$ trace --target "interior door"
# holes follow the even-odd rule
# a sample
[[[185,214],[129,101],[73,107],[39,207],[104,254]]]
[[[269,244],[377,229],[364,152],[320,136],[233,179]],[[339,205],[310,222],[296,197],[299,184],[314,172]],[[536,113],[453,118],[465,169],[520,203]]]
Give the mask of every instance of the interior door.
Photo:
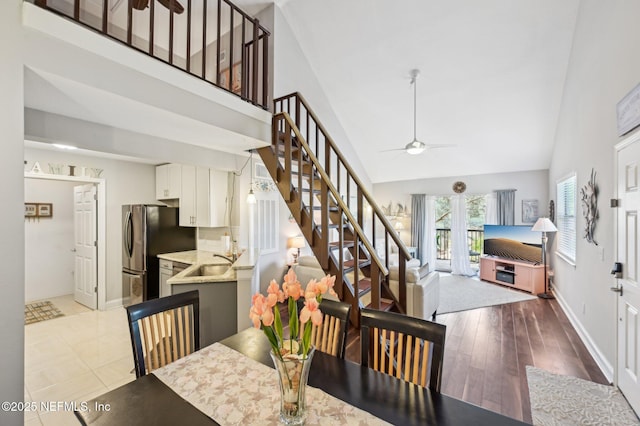
[[[75,257],[74,284],[74,300],[92,309],[97,309],[97,214],[96,187],[93,183],[74,187],[74,225]]]
[[[640,329],[640,290],[638,272],[638,264],[640,252],[640,245],[638,215],[640,211],[639,175],[640,153],[640,142],[624,143],[617,147],[617,192],[620,203],[617,213],[617,261],[622,263],[622,274],[617,280],[618,297],[617,318],[617,379],[618,385],[635,411],[640,413],[640,341],[639,337]]]

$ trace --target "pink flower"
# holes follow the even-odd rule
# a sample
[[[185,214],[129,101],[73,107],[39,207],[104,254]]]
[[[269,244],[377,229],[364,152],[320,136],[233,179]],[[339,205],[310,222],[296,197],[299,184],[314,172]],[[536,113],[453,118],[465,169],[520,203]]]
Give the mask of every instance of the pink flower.
[[[304,295],[305,299],[307,299],[311,297],[315,297],[319,295],[319,289],[317,286],[317,282],[315,279],[311,279],[308,283]]]
[[[270,306],[266,297],[258,293],[256,293],[252,298],[252,305],[249,316],[253,323],[255,328],[260,328],[261,321],[267,327],[272,325],[274,320],[274,316],[272,306]]]
[[[297,301],[303,294],[302,288],[293,269],[290,268],[286,275],[284,277],[284,282],[282,286],[285,298],[291,297]]]
[[[323,317],[322,313],[319,308],[319,304],[315,296],[305,298],[305,305],[300,313],[300,323],[304,324],[311,319],[312,323],[317,326],[321,326]]]
[[[276,279],[272,279],[267,289],[267,293],[268,303],[270,307],[275,306],[276,302],[282,302],[286,299],[284,293],[280,290],[279,286],[275,280]]]
[[[318,295],[321,295],[327,293],[327,291],[334,296],[338,296],[333,289],[335,283],[336,277],[334,276],[327,275],[323,277],[317,285]]]

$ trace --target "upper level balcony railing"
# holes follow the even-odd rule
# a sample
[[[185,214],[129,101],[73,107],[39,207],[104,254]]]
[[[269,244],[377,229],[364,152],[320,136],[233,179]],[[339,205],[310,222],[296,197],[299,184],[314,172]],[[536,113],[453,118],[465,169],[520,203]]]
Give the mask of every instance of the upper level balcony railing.
[[[256,19],[251,17],[228,0],[31,0],[36,5],[69,18],[79,23],[228,91],[264,109],[269,109],[268,41],[270,34]]]
[[[451,260],[451,230],[447,228],[436,228],[436,236],[437,260]],[[471,263],[479,263],[479,259],[482,252],[483,235],[483,230],[475,230],[469,229],[467,232],[469,254]]]

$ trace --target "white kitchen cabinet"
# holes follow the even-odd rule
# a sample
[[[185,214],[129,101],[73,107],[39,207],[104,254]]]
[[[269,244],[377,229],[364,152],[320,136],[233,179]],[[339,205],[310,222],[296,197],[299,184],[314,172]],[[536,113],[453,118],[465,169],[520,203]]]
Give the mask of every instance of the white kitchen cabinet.
[[[171,287],[167,284],[167,280],[173,276],[173,262],[169,260],[160,259],[159,266],[159,285],[160,297],[163,297],[171,295]]]
[[[220,227],[229,225],[228,204],[228,173],[221,171],[211,169],[210,172],[210,227]]]
[[[181,165],[177,164],[165,164],[156,167],[156,200],[176,199],[181,197]]]
[[[202,167],[188,166],[183,166],[182,170],[180,208],[180,226],[215,227],[226,226],[227,184],[227,173]]]

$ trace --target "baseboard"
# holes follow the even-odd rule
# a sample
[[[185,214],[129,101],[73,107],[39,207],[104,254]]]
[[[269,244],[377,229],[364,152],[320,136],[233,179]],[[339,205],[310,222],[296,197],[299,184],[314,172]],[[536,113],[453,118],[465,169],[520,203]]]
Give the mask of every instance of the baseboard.
[[[109,310],[123,307],[123,302],[122,298],[118,298],[120,299],[109,300],[111,301],[106,302],[104,311],[105,310]]]
[[[566,302],[560,293],[553,291],[557,301],[584,344],[591,355],[609,382],[613,384],[614,376],[614,368],[607,360],[595,343],[589,334],[584,328],[582,324]]]

